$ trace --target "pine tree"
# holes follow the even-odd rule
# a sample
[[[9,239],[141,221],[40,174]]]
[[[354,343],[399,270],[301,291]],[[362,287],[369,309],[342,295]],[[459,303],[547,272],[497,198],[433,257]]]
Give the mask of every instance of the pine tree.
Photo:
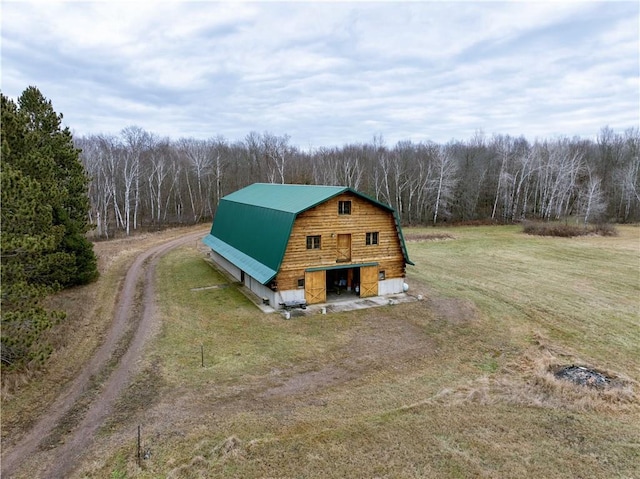
[[[11,100],[1,94],[1,157],[2,167],[0,171],[1,217],[0,243],[1,265],[2,363],[16,367],[34,361],[44,361],[51,348],[41,341],[41,334],[64,316],[64,313],[47,311],[41,306],[41,300],[48,294],[62,287],[87,283],[97,277],[96,259],[91,244],[84,235],[89,229],[87,218],[88,205],[87,188],[88,180],[79,159],[79,150],[75,149],[68,129],[60,130],[60,118],[36,88],[30,86],[19,99],[20,108]]]
[[[30,145],[34,148],[35,152],[51,164],[54,173],[43,181],[51,180],[61,194],[60,200],[52,204],[54,225],[64,225],[64,233],[61,250],[73,256],[75,265],[71,267],[66,277],[58,279],[63,287],[88,283],[97,277],[97,262],[90,242],[86,239],[85,234],[90,228],[87,214],[90,208],[88,193],[89,179],[79,157],[81,151],[74,146],[72,136],[68,128],[61,129],[62,115],[57,115],[53,108],[50,100],[46,100],[36,87],[28,87],[18,100],[20,112],[29,118],[26,127]]]

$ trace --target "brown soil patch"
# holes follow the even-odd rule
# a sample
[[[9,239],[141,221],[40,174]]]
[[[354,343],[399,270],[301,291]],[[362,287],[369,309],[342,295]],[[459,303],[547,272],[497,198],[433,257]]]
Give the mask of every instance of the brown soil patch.
[[[480,316],[475,305],[470,301],[465,299],[441,297],[430,295],[424,301],[425,305],[430,311],[435,319],[445,321],[454,324],[462,324],[476,319]]]
[[[303,365],[288,371],[285,378],[280,378],[280,384],[267,387],[258,397],[266,399],[307,394],[362,377],[374,371],[389,369],[397,370],[413,360],[432,355],[434,348],[432,341],[420,328],[408,321],[390,317],[372,309],[371,314],[364,322],[353,328],[351,338],[345,346],[331,353],[332,360],[326,364],[314,363]],[[259,390],[261,385],[256,385]]]
[[[415,242],[436,241],[447,240],[455,239],[455,237],[449,234],[443,233],[434,233],[430,234],[424,233],[411,233],[409,234],[405,234],[404,237],[406,241]]]

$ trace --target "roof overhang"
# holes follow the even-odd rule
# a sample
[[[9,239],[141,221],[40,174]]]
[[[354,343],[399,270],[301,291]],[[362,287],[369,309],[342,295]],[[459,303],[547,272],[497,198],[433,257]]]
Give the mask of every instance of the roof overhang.
[[[276,276],[277,272],[246,254],[221,240],[210,234],[203,238],[203,243],[211,248],[215,252],[240,269],[254,278],[262,284],[267,284]]]

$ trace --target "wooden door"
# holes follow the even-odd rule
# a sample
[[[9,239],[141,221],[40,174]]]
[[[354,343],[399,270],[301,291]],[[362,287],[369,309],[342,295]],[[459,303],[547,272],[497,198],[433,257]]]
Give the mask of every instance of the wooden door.
[[[322,270],[321,271],[307,272],[305,274],[305,299],[308,304],[314,304],[326,302],[326,271]]]
[[[351,234],[338,234],[337,239],[337,262],[347,262],[351,261]]]
[[[360,296],[365,297],[378,296],[378,266],[364,266],[360,268]]]

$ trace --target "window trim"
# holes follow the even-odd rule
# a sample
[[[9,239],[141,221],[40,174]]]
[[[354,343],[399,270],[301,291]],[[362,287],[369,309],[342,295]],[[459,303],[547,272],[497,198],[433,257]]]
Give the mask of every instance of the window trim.
[[[351,215],[352,207],[352,201],[350,200],[339,200],[338,205],[338,215],[342,216]]]
[[[306,249],[308,250],[321,249],[321,235],[307,235],[306,238]]]
[[[375,246],[379,245],[379,232],[375,231],[377,232],[366,232],[365,239],[365,245],[370,246]]]

